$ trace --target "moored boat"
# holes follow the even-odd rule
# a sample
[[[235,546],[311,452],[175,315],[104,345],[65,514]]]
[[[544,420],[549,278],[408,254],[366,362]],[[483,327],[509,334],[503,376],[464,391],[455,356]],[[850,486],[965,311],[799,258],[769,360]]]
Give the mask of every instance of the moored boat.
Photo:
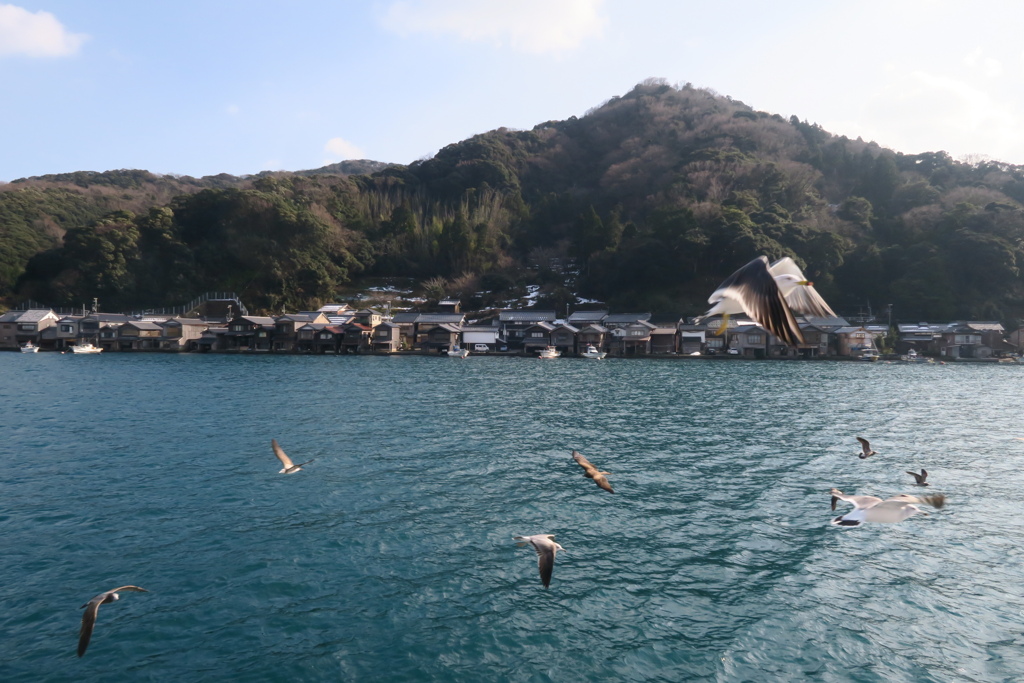
[[[92,343],[86,342],[74,345],[70,347],[72,353],[79,354],[97,354],[102,352],[102,348],[95,346]]]
[[[34,345],[32,341],[28,341],[22,346],[20,348],[21,353],[33,353],[38,352],[39,348],[38,346]]]
[[[585,351],[579,355],[584,358],[595,359],[602,359],[607,356],[607,352],[598,351],[596,347],[592,344],[588,344]]]
[[[553,346],[548,346],[541,350],[538,357],[544,359],[552,359],[560,357],[561,353]]]
[[[470,352],[468,348],[462,348],[455,346],[450,349],[447,353],[447,357],[458,358],[466,358]]]

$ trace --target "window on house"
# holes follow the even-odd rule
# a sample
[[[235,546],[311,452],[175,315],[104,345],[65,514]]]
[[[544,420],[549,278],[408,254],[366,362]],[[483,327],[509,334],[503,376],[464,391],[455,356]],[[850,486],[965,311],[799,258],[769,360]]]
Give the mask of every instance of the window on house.
[[[763,339],[762,335],[758,334],[749,334],[745,336],[748,344],[758,344],[763,343]]]
[[[541,332],[531,332],[530,335],[533,338],[542,338],[545,334]]]

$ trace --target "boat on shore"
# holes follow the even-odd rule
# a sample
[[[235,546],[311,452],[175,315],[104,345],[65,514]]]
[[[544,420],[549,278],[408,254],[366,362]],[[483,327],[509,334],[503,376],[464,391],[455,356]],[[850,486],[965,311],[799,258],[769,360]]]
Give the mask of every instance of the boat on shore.
[[[95,346],[92,343],[87,342],[76,344],[70,347],[71,352],[75,354],[97,354],[102,352],[102,348]]]
[[[20,353],[35,353],[39,351],[39,346],[34,345],[32,341],[27,341],[24,345],[20,347]]]
[[[462,348],[455,346],[450,349],[447,353],[447,357],[458,358],[466,358],[470,352],[468,348]]]
[[[550,359],[559,358],[561,354],[556,347],[552,346],[548,346],[543,349],[539,353],[538,357],[542,359]]]
[[[579,355],[584,358],[595,359],[601,360],[600,359],[606,358],[607,352],[598,351],[596,347],[592,344],[588,344],[585,351]]]

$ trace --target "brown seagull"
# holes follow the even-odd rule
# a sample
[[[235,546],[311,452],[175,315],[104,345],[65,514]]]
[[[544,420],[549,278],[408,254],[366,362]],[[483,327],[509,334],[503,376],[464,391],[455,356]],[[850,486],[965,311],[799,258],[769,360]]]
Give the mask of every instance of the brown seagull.
[[[868,440],[861,437],[856,437],[860,443],[862,448],[862,452],[857,456],[861,459],[865,459],[878,453],[871,448]]]
[[[577,450],[572,450],[572,456],[577,463],[585,470],[584,475],[585,477],[593,479],[597,486],[611,493],[615,493],[612,488],[605,475],[612,474],[609,472],[600,471],[594,466],[581,454]]]
[[[145,589],[131,585],[127,585],[103,592],[93,598],[81,607],[86,610],[83,615],[77,653],[80,658],[84,655],[89,644],[99,610],[101,604],[111,603],[119,599],[118,591],[149,592]]]
[[[287,474],[294,473],[300,471],[303,465],[307,464],[313,461],[314,459],[295,465],[292,461],[281,448],[276,441],[276,439],[272,439],[271,443],[275,454],[284,467],[278,473]]]
[[[541,580],[544,587],[548,588],[552,575],[554,562],[557,551],[565,549],[554,541],[555,535],[514,536],[518,547],[524,547],[528,544],[532,545],[538,555],[538,564]]]
[[[929,486],[930,484],[926,481],[928,474],[926,470],[922,468],[920,474],[912,471],[906,471],[906,473],[912,475],[916,481],[915,486]]]

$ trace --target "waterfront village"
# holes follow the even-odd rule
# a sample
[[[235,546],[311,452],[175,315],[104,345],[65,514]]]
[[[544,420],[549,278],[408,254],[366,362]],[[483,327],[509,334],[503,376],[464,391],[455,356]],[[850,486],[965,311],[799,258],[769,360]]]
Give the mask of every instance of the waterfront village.
[[[730,318],[725,333],[719,333],[722,319],[716,316],[697,323],[692,318],[654,322],[650,313],[614,313],[607,310],[578,310],[561,318],[552,310],[512,309],[473,314],[463,313],[458,300],[442,300],[430,311],[390,312],[331,303],[318,309],[274,316],[251,316],[234,293],[207,293],[176,312],[132,314],[102,313],[94,301],[93,309],[67,313],[32,305],[0,315],[0,350],[31,349],[64,352],[80,345],[106,352],[159,352],[338,354],[419,354],[450,355],[459,350],[477,355],[539,355],[546,349],[557,349],[560,356],[582,356],[587,351],[622,357],[816,358],[878,360],[881,341],[890,331],[889,325],[870,322],[852,323],[843,318],[797,318],[805,343],[789,347],[749,319]],[[988,321],[958,321],[947,323],[898,324],[890,351],[905,359],[951,359],[993,360],[1019,358],[1020,331],[1007,335],[1001,323]]]

